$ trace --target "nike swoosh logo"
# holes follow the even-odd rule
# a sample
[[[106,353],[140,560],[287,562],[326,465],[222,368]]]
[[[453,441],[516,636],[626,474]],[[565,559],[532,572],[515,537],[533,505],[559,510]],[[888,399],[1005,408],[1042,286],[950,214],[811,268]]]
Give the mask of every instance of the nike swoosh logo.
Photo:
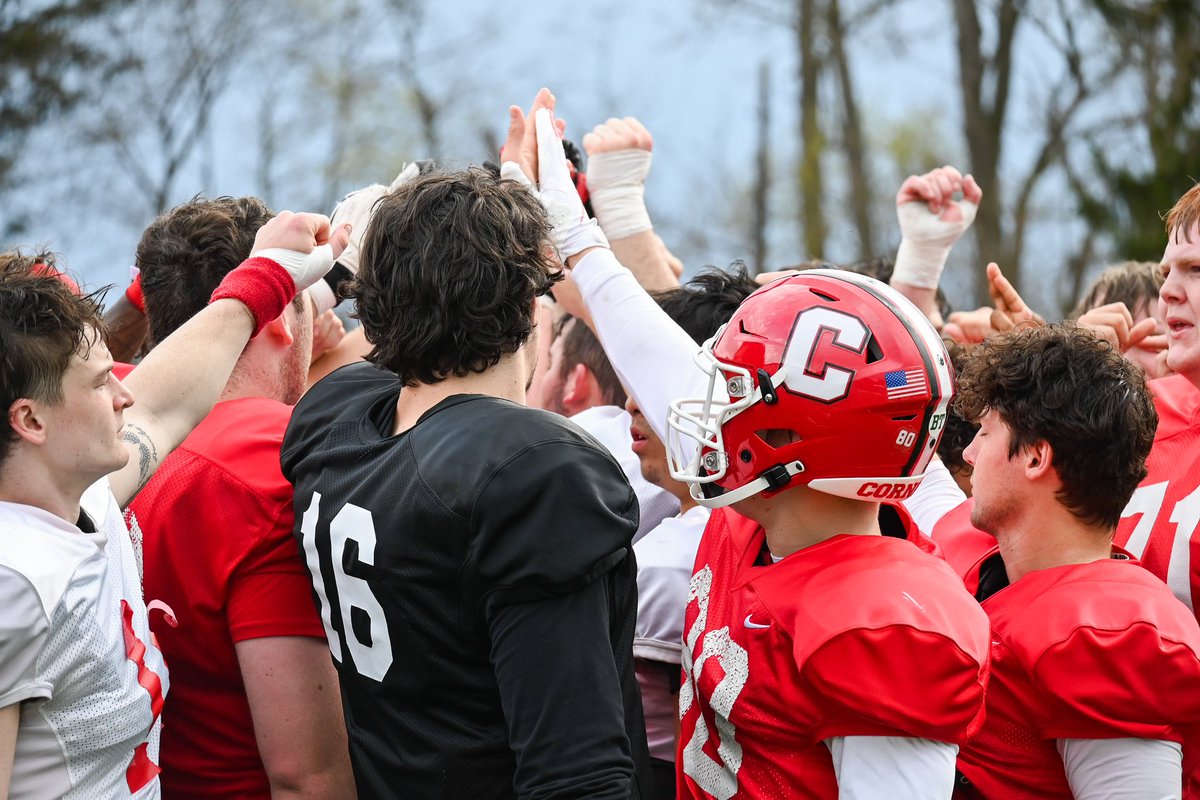
[[[748,614],[744,621],[745,628],[758,629],[766,629],[770,627],[771,623],[763,624],[756,623],[752,621],[752,614]]]

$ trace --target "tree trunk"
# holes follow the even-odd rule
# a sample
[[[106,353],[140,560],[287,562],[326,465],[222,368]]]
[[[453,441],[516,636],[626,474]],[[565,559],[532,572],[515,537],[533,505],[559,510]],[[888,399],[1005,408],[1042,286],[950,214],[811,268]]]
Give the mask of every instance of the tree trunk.
[[[758,108],[757,120],[758,126],[758,137],[756,159],[757,180],[753,188],[752,203],[752,262],[751,267],[754,275],[766,271],[768,251],[767,232],[769,221],[769,211],[768,204],[771,181],[770,148],[770,78],[769,62],[765,61],[760,66]]]
[[[986,193],[973,226],[980,264],[973,272],[973,285],[977,303],[988,303],[987,281],[982,262],[994,260],[999,262],[1014,285],[1020,290],[1020,254],[1007,247],[1001,214],[1003,205],[1000,172],[1002,140],[1011,74],[1011,49],[1019,16],[1017,0],[1002,0],[997,11],[997,41],[992,54],[985,53],[976,0],[953,0],[957,31],[957,50],[964,130],[970,162],[969,169]]]
[[[869,171],[870,159],[863,141],[862,126],[853,79],[845,49],[845,32],[841,17],[840,0],[829,0],[828,13],[828,36],[830,43],[832,59],[836,68],[842,111],[842,147],[845,155],[851,190],[852,217],[856,225],[861,259],[871,258],[876,254],[872,221],[873,201]]]
[[[815,50],[816,37],[814,31],[817,20],[815,0],[797,0],[795,27],[799,67],[800,138],[802,145],[799,175],[800,209],[806,259],[824,259],[827,232],[823,209],[826,200],[824,190],[821,157],[824,146],[820,128],[819,103],[820,60]]]

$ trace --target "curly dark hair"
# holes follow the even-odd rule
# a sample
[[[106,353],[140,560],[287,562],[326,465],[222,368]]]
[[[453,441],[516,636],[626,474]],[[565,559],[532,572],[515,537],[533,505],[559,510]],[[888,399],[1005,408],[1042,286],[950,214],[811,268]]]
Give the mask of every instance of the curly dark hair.
[[[366,359],[397,374],[404,385],[436,383],[448,377],[485,371],[527,342],[534,325],[534,298],[548,291],[563,275],[552,250],[549,221],[539,200],[519,183],[503,179],[479,166],[456,172],[422,175],[379,200],[364,237],[360,270],[350,289],[371,350]]]
[[[207,305],[212,294],[224,277],[249,256],[258,230],[276,214],[257,198],[223,196],[212,199],[197,196],[154,219],[143,233],[136,250],[136,265],[140,270],[151,342],[160,342],[190,319]]]
[[[727,271],[714,266],[707,267],[681,286],[653,293],[654,298],[662,309],[698,344],[702,344],[716,334],[717,330],[728,321],[742,301],[760,287],[749,275],[745,262],[733,261]]]
[[[54,404],[62,400],[62,379],[76,353],[93,345],[103,333],[101,306],[105,290],[82,296],[77,295],[67,283],[54,276],[54,256],[48,253],[27,254],[12,252],[0,254],[0,400],[6,412],[21,397]],[[8,425],[0,439],[0,463],[6,459],[18,435]]]
[[[966,419],[977,419],[989,410],[995,411],[1011,431],[1010,458],[1036,442],[1046,441],[1053,451],[1053,464],[1063,485],[1058,500],[1078,518],[1088,524],[1115,527],[1131,495],[1147,473],[1145,461],[1153,442],[1158,416],[1141,370],[1092,333],[1067,322],[1032,328],[1021,328],[989,338],[969,353],[958,381],[957,409]]]

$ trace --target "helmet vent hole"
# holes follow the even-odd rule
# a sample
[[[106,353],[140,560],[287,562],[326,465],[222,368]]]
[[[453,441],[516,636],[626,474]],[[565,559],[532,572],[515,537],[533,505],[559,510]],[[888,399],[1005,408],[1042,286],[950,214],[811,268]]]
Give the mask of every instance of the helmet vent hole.
[[[915,413],[910,415],[893,417],[892,420],[898,422],[908,422],[914,420],[916,417]]]
[[[741,333],[758,338],[763,339],[767,338],[755,332],[751,331],[746,328],[744,320],[739,320],[739,326]]]
[[[811,292],[821,298],[829,302],[837,302],[840,300],[838,298],[825,292],[815,289],[810,289]]]
[[[874,363],[884,358],[883,352],[876,338],[872,335],[869,339],[866,349],[866,362],[869,364]]]
[[[748,463],[752,461],[752,455],[751,451],[747,449],[741,450],[739,455],[742,461]]]
[[[755,434],[760,440],[770,447],[775,448],[781,448],[799,442],[802,438],[798,432],[790,429],[766,429],[756,431]]]

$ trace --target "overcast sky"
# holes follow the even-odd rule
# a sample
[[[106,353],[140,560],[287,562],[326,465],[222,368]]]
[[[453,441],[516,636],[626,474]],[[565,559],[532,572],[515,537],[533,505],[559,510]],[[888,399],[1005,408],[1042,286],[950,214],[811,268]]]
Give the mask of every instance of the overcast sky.
[[[559,114],[569,122],[568,136],[578,141],[591,126],[612,115],[639,117],[655,136],[654,165],[648,185],[648,202],[669,245],[673,234],[689,268],[747,256],[748,242],[724,233],[739,201],[737,184],[752,174],[758,70],[767,61],[772,75],[772,137],[780,168],[795,150],[796,66],[790,30],[729,11],[717,2],[631,4],[609,0],[584,4],[464,2],[430,3],[431,16],[421,43],[433,67],[429,80],[436,88],[441,72],[454,82],[473,81],[461,119],[494,119],[495,141],[500,142],[508,103],[526,104],[540,86],[549,85],[559,97]],[[929,120],[930,139],[950,163],[963,164],[949,3],[909,0],[901,9],[853,38],[851,58],[869,136],[879,139],[895,121]],[[67,255],[70,268],[92,285],[126,283],[138,232],[150,219],[119,207],[121,195],[114,186],[111,205],[104,202],[104,187],[98,187],[101,203],[60,193],[29,241],[46,243]],[[200,150],[207,166],[194,162],[178,185],[176,203],[196,195],[255,193],[253,148],[248,141],[260,89],[254,76],[245,76],[221,104],[211,137]],[[1010,169],[1022,172],[1033,144],[1028,117],[1051,77],[1028,39],[1017,69],[1007,161]],[[1044,258],[1062,254],[1077,233],[1054,219],[1030,232]],[[772,229],[772,262],[782,265],[802,259],[794,228],[785,220]],[[831,218],[830,261],[856,257],[846,223]],[[306,200],[295,195],[264,199],[275,208],[294,207]],[[711,230],[717,233],[697,247],[683,241],[689,231]],[[775,199],[781,208],[787,203],[785,174],[780,174]],[[463,158],[477,161],[476,134],[461,137],[473,144]],[[1053,213],[1056,188],[1049,184],[1044,205]],[[966,281],[950,278],[952,300]],[[51,141],[39,158],[51,158],[59,143]],[[474,40],[473,46],[459,48],[445,44]],[[879,188],[882,197],[895,193],[894,185]],[[958,271],[971,268],[960,253]],[[886,228],[898,239],[893,217]],[[830,183],[840,184],[835,164]]]

